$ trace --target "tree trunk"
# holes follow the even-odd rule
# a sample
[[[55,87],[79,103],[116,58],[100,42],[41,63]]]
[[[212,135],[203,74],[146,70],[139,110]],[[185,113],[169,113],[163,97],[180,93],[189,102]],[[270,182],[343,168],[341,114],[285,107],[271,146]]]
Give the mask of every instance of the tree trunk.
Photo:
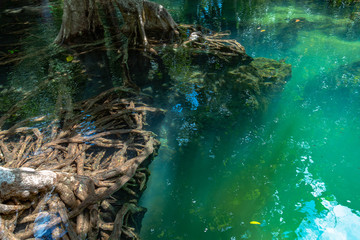
[[[109,31],[111,35],[121,32],[128,38],[128,46],[148,46],[148,34],[153,40],[165,42],[170,42],[176,39],[178,35],[177,26],[171,16],[163,6],[156,3],[140,0],[106,0],[99,2],[104,10],[106,20],[110,27]],[[61,29],[54,43],[60,44],[65,43],[65,44],[89,42],[100,39],[104,37],[104,28],[99,16],[95,0],[64,0],[64,5],[62,23]],[[115,12],[115,5],[121,13],[124,21],[123,25],[119,28]]]
[[[95,0],[64,0],[62,23],[61,28],[58,35],[55,40],[55,43],[59,44],[63,44],[80,43],[89,42],[100,39],[104,37],[104,32],[102,24],[99,17],[98,10],[96,5]]]
[[[177,29],[177,25],[167,10],[163,6],[153,2],[144,1],[145,25],[145,31],[149,38],[152,38],[158,40],[173,41],[177,40],[179,33]]]
[[[122,29],[122,30],[128,37],[128,44],[131,46],[142,45],[147,46],[148,42],[145,31],[144,14],[143,0],[115,0],[118,7],[124,19],[124,23]]]

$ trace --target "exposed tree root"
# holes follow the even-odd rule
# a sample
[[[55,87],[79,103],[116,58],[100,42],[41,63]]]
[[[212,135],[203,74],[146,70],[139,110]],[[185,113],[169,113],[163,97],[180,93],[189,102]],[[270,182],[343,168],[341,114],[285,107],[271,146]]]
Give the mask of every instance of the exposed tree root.
[[[160,144],[151,132],[144,130],[146,112],[157,112],[162,110],[152,108],[142,103],[128,92],[117,89],[112,89],[93,98],[76,104],[71,112],[71,116],[42,128],[34,127],[25,127],[18,124],[9,130],[0,131],[0,212],[0,239],[52,238],[57,239],[118,239],[123,238],[138,239],[131,225],[130,215],[142,210],[133,203],[134,196],[143,190],[147,176],[143,169],[139,168],[146,161],[151,159]],[[62,116],[68,116],[68,112],[63,112]],[[22,123],[32,122],[29,120]]]
[[[103,27],[99,17],[95,0],[68,0],[63,2],[63,12],[62,23],[61,28],[54,42],[58,44],[66,43],[64,44],[77,43],[87,41],[92,41],[104,38],[103,37]]]
[[[240,43],[233,39],[225,39],[230,35],[230,31],[222,32],[215,32],[200,26],[188,25],[180,25],[179,27],[182,31],[187,33],[188,37],[182,42],[181,46],[194,50],[199,55],[200,54],[212,55],[222,60],[227,63],[236,62],[234,63],[244,62],[248,63],[252,61],[252,58],[245,53],[245,49]]]

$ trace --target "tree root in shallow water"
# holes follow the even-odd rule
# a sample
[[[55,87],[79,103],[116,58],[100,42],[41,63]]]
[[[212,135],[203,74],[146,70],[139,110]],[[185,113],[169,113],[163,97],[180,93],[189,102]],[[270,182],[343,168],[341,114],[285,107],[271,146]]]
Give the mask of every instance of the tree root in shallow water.
[[[215,32],[200,26],[190,25],[180,25],[179,27],[182,31],[187,33],[190,36],[182,42],[181,46],[192,50],[197,51],[197,55],[202,54],[214,56],[218,58],[228,64],[234,62],[239,63],[244,62],[248,63],[252,61],[252,58],[247,55],[244,47],[240,43],[233,39],[227,39],[225,38],[231,35],[230,31],[222,32]]]
[[[133,214],[145,211],[136,205],[138,193],[143,190],[148,173],[140,167],[152,158],[158,147],[159,143],[151,132],[144,130],[146,112],[156,112],[163,111],[148,106],[140,102],[138,98],[130,97],[130,93],[123,92],[119,89],[111,89],[91,99],[75,104],[70,117],[56,124],[52,123],[43,128],[18,126],[7,130],[0,131],[0,208],[1,227],[0,232],[1,239],[26,239],[30,238],[67,239],[137,239],[134,227],[135,221],[131,220]]]

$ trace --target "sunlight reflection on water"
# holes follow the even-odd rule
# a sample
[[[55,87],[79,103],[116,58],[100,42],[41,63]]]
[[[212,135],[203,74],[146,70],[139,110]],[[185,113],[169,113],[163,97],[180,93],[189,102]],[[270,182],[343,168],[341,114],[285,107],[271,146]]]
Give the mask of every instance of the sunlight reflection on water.
[[[309,240],[345,240],[358,239],[360,235],[360,219],[359,212],[355,213],[349,208],[345,206],[340,205],[335,201],[328,201],[323,199],[321,203],[327,210],[326,213],[316,214],[315,204],[313,201],[308,203],[304,206],[302,210],[307,212],[307,217],[302,221],[300,225],[295,232],[299,238]]]

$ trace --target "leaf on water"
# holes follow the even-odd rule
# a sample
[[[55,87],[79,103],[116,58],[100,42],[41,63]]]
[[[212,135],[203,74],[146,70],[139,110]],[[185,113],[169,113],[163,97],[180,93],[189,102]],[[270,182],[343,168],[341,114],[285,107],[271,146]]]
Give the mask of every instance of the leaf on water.
[[[262,29],[264,30],[261,30],[261,32],[265,32],[267,30]]]
[[[261,223],[256,221],[251,221],[250,224],[257,225],[261,225]]]
[[[296,19],[295,22],[300,22],[300,19]]]
[[[74,58],[74,57],[70,55],[66,57],[66,61],[69,62],[71,62]]]
[[[8,53],[13,54],[16,52],[18,52],[18,50],[14,49],[16,50],[8,50]]]

